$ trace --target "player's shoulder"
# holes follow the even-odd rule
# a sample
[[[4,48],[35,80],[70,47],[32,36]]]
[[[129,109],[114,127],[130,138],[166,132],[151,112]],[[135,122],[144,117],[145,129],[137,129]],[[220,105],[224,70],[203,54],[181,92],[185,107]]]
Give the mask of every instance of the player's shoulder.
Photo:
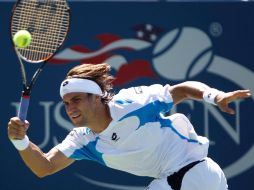
[[[73,128],[69,133],[67,137],[69,139],[77,139],[84,138],[89,139],[89,136],[90,138],[93,134],[90,128],[86,127],[76,127],[78,128]]]
[[[159,92],[159,91],[169,87],[169,85],[166,85],[164,86],[160,84],[151,84],[153,85],[145,86],[146,85],[136,86],[122,89],[114,96],[117,97],[121,96],[123,97],[127,96],[130,97],[130,95],[140,95],[145,94],[149,92],[151,92],[155,93]]]
[[[121,90],[114,96],[112,100],[109,104],[109,106],[112,118],[117,119],[118,119],[132,111],[139,109],[144,106],[153,101],[160,99],[160,101],[171,102],[172,100],[168,90],[169,86],[169,85],[153,84],[154,85],[146,86],[138,86],[127,88]]]

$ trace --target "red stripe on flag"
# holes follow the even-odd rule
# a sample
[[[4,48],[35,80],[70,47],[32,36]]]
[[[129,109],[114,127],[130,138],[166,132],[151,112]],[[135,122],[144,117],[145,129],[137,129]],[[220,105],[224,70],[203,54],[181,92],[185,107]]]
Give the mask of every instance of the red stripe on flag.
[[[143,60],[136,60],[128,64],[124,64],[124,65],[120,67],[119,71],[117,73],[116,78],[113,83],[115,86],[122,85],[123,85],[129,82],[133,81],[142,77],[146,77],[150,78],[155,79],[158,77],[154,72],[151,67],[151,66],[147,61]]]

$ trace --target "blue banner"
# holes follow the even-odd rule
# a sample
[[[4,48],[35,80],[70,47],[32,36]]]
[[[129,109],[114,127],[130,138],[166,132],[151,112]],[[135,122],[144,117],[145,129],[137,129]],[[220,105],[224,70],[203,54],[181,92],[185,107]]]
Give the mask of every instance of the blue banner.
[[[28,119],[31,124],[28,134],[31,141],[40,146],[45,153],[65,137],[73,127],[66,115],[59,94],[59,86],[69,69],[76,65],[87,63],[96,63],[107,62],[112,66],[112,74],[118,78],[114,82],[116,93],[120,88],[139,85],[149,85],[154,83],[169,84],[173,85],[187,80],[197,80],[224,91],[230,91],[238,89],[249,89],[254,93],[254,39],[254,27],[253,23],[254,15],[254,3],[246,2],[207,2],[203,3],[193,2],[74,2],[70,4],[72,14],[70,32],[64,45],[46,67],[38,79],[33,89],[28,115]],[[22,87],[18,61],[11,43],[10,34],[10,20],[13,3],[1,2],[0,7],[0,39],[2,72],[0,76],[2,85],[1,96],[1,107],[0,158],[2,164],[0,186],[1,190],[27,189],[46,190],[54,189],[58,187],[62,190],[102,190],[106,189],[129,190],[139,190],[144,189],[152,179],[148,178],[135,176],[104,167],[90,161],[79,161],[60,172],[41,179],[35,176],[24,164],[18,153],[9,141],[7,135],[7,125],[9,118],[16,115]],[[249,189],[254,186],[253,178],[254,174],[254,129],[252,125],[254,121],[253,112],[253,97],[245,100],[239,100],[230,105],[237,111],[234,116],[228,115],[221,112],[214,106],[195,101],[186,101],[174,108],[171,113],[180,112],[186,114],[192,122],[197,132],[201,135],[207,136],[210,140],[209,156],[219,163],[228,178],[229,190]],[[29,80],[38,65],[26,64]]]

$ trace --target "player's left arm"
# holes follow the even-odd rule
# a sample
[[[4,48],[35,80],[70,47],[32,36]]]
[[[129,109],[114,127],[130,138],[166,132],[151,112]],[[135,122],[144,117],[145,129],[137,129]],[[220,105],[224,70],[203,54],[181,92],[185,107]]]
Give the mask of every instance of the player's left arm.
[[[235,113],[233,109],[229,108],[229,103],[230,103],[240,98],[246,98],[251,96],[251,94],[250,90],[238,90],[230,92],[225,92],[212,88],[205,84],[201,82],[193,81],[189,81],[181,83],[171,86],[169,90],[173,99],[173,101],[175,105],[187,99],[201,100],[205,99],[205,101],[216,104],[220,109],[222,111],[230,114],[234,114]]]

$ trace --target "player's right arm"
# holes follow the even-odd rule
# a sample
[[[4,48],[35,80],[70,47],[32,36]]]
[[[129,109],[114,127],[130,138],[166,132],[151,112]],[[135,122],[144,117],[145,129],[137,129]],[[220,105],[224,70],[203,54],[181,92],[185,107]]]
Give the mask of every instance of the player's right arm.
[[[44,177],[48,175],[50,175],[63,169],[68,166],[74,162],[75,161],[71,159],[66,157],[63,153],[54,147],[47,153],[43,153],[41,149],[36,145],[30,141],[28,147],[25,149],[18,152],[25,163],[31,170],[31,171],[39,177]],[[8,136],[10,140],[15,139],[24,139],[27,130],[29,126],[28,122],[25,122],[21,121],[18,117],[14,117],[12,118],[11,118],[8,124]]]

